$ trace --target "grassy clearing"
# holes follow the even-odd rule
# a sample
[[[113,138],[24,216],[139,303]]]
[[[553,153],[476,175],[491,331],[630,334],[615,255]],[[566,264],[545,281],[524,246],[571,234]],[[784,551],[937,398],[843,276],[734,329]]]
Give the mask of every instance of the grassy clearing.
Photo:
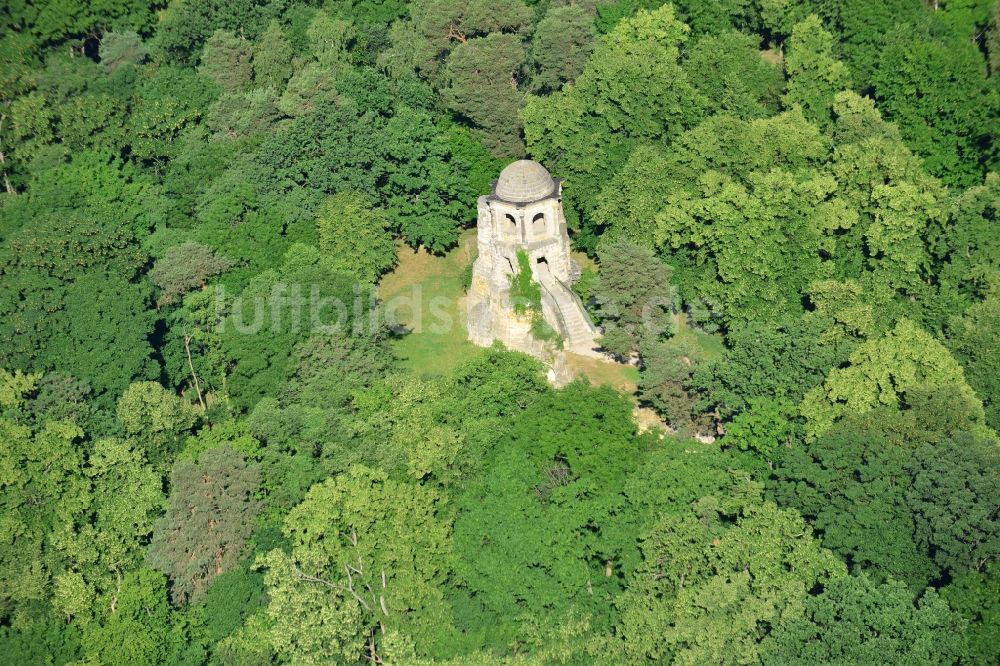
[[[474,259],[475,247],[475,230],[468,230],[461,235],[458,247],[442,257],[404,246],[398,248],[396,268],[382,279],[379,285],[379,296],[391,317],[412,331],[395,342],[395,352],[407,369],[417,375],[447,375],[463,361],[479,353],[480,349],[467,340],[463,275]]]
[[[631,394],[636,393],[639,376],[638,369],[632,366],[575,354],[567,352],[566,357],[567,364],[575,376],[584,376],[594,385],[608,385],[624,393]]]
[[[704,353],[706,361],[716,360],[721,357],[725,349],[722,336],[718,334],[708,333],[690,325],[685,317],[681,316],[676,318],[678,326],[674,338],[680,340],[687,338],[692,340],[701,348]]]

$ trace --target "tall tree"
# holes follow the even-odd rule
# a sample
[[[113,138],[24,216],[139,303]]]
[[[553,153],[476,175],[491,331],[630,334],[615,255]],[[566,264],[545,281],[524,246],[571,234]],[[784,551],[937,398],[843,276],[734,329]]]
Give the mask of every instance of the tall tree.
[[[551,6],[535,28],[528,56],[531,89],[544,93],[558,90],[563,84],[575,81],[582,72],[596,41],[593,12],[582,4],[570,4],[562,6]]]
[[[197,462],[176,462],[171,475],[171,491],[167,513],[156,527],[148,556],[149,564],[169,575],[171,580],[171,599],[178,605],[201,600],[217,575],[233,568],[238,563],[250,534],[259,505],[254,495],[259,481],[259,470],[253,465],[248,465],[240,454],[227,447],[223,446],[205,451]]]
[[[224,272],[230,267],[231,263],[228,259],[217,255],[208,247],[192,241],[185,242],[168,248],[163,257],[156,262],[150,273],[151,279],[162,291],[160,302],[167,303],[189,291],[196,288],[204,288],[209,278]]]
[[[29,194],[11,201],[4,209],[5,227],[0,263],[5,288],[0,293],[0,364],[28,369],[51,369],[57,362],[61,371],[89,382],[96,392],[108,399],[121,392],[130,381],[157,375],[149,339],[154,319],[148,308],[151,286],[139,277],[147,259],[138,242],[156,219],[161,201],[158,191],[135,170],[97,153],[78,154],[73,163],[43,170]]]
[[[898,407],[911,391],[947,387],[966,403],[972,405],[975,422],[983,423],[982,404],[966,382],[961,367],[944,346],[909,320],[904,319],[882,337],[867,341],[851,353],[849,366],[831,369],[823,386],[814,387],[806,394],[800,409],[807,420],[807,435],[812,439],[828,430],[835,421],[848,414],[864,413],[880,405]]]
[[[206,42],[200,63],[200,72],[213,80],[222,88],[228,90],[235,90],[247,87],[251,82],[253,73],[251,45],[248,41],[227,31],[217,30]]]
[[[0,427],[9,452],[4,458],[0,486],[3,490],[0,511],[4,537],[0,545],[0,595],[7,615],[24,613],[30,605],[50,601],[52,577],[61,570],[61,558],[54,537],[63,530],[71,529],[75,521],[82,519],[90,500],[88,483],[83,473],[83,457],[76,443],[84,433],[70,422],[48,422],[37,429],[3,416],[0,420]],[[7,394],[0,401],[2,409],[16,408],[38,378],[29,378],[26,384],[9,388],[11,375],[0,371],[0,380],[7,384]]]
[[[286,83],[293,73],[293,53],[292,46],[285,36],[280,24],[272,21],[253,47],[253,55],[252,59],[254,80],[255,85],[273,87],[279,89]]]
[[[520,69],[526,50],[517,36],[503,33],[492,33],[484,37],[471,39],[456,47],[449,56],[445,68],[446,86],[441,93],[449,107],[461,117],[468,119],[482,134],[484,141],[496,155],[514,157],[524,152],[518,112],[523,103],[524,93],[519,90]]]
[[[156,382],[134,382],[123,393],[117,402],[116,411],[119,420],[126,432],[144,446],[150,459],[157,463],[168,463],[176,453],[182,440],[197,421],[197,415],[190,401],[171,393]]]
[[[855,573],[864,572],[880,581],[890,577],[906,582],[915,590],[923,589],[939,572],[915,539],[914,516],[908,504],[907,491],[911,481],[908,466],[913,444],[892,440],[897,436],[904,438],[909,434],[893,410],[884,408],[874,413],[870,421],[853,420],[842,423],[806,446],[797,445],[786,451],[775,472],[775,480],[768,488],[780,505],[792,507],[801,512],[816,529],[824,545],[849,561]],[[903,431],[901,435],[891,433],[892,429]],[[883,427],[890,432],[889,436],[881,431]]]
[[[279,653],[298,663],[353,662],[362,655],[379,656],[389,633],[404,633],[421,654],[427,654],[433,644],[449,631],[441,586],[451,567],[450,523],[441,512],[443,498],[433,489],[389,479],[380,472],[359,466],[313,487],[304,501],[285,518],[284,532],[291,542],[291,551],[273,550],[257,562],[266,569],[265,578],[270,599],[268,612],[274,624],[270,636]]]
[[[788,52],[785,58],[785,68],[788,75],[788,88],[783,100],[786,106],[799,105],[807,119],[825,128],[831,124],[831,111],[835,94],[850,88],[850,74],[846,66],[833,57],[833,36],[823,28],[818,16],[811,15],[793,27],[788,45]]]
[[[367,196],[358,192],[344,191],[330,197],[317,209],[316,218],[319,240],[319,249],[324,253],[324,260],[336,271],[352,274],[363,282],[372,283],[395,263],[395,246],[389,230],[389,222],[385,211],[374,206]]]
[[[537,614],[542,608],[558,615],[574,608],[586,609],[599,622],[605,624],[612,594],[619,590],[620,579],[614,574],[632,540],[619,528],[624,518],[621,488],[630,469],[634,468],[640,444],[635,438],[630,405],[612,391],[575,384],[562,391],[543,394],[520,415],[510,433],[498,444],[482,477],[468,487],[462,498],[454,532],[462,586],[468,588],[492,616],[515,618],[526,611]]]
[[[627,359],[647,343],[654,341],[674,330],[672,320],[674,301],[670,282],[672,270],[648,249],[623,240],[605,245],[600,251],[601,269],[592,291],[598,303],[598,313],[604,325],[603,346],[621,359]]]
[[[82,645],[88,659],[111,666],[125,666],[136,663],[166,663],[175,657],[183,636],[172,627],[166,580],[162,574],[145,568],[141,568],[127,573],[123,578],[120,590],[115,592],[114,609],[104,622],[89,625],[85,628]]]

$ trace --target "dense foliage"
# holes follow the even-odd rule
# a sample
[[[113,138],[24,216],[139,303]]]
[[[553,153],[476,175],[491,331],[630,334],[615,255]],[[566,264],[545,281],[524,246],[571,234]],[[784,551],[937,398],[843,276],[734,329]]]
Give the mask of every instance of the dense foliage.
[[[0,5],[0,661],[20,664],[793,664],[842,663],[984,664],[1000,662],[1000,174],[1000,1],[759,0],[324,0],[13,1]],[[604,350],[639,369],[633,395],[579,381],[554,390],[537,360],[498,348],[482,350],[451,370],[415,371],[395,355],[401,329],[379,303],[379,282],[405,251],[450,252],[504,162],[528,155],[566,181],[563,201],[574,244],[597,264],[576,287],[604,332]],[[542,298],[524,257],[515,292],[537,316]],[[665,427],[639,432],[634,407],[655,411]]]

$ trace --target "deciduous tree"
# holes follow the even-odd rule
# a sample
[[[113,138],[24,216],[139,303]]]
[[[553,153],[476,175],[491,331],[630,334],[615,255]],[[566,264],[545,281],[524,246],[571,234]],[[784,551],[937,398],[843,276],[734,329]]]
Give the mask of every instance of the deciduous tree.
[[[379,656],[387,629],[404,632],[417,647],[418,653],[426,655],[432,643],[448,632],[441,586],[451,567],[450,523],[440,512],[443,498],[433,489],[388,479],[382,472],[356,466],[347,472],[313,487],[303,502],[285,520],[284,531],[292,544],[291,553],[275,549],[257,561],[264,568],[270,602],[267,610],[274,624],[270,636],[279,653],[300,664],[323,663],[332,660],[353,661],[363,654]]]

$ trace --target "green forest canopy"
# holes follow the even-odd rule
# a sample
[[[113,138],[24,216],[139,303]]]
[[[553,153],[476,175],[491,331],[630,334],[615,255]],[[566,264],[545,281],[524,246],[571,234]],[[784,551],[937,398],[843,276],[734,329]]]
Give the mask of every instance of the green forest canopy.
[[[637,664],[995,663],[1000,659],[1000,232],[1000,74],[1000,3],[989,0],[793,1],[523,0],[178,0],[107,2],[5,2],[0,17],[0,652],[18,664]],[[638,359],[639,379],[634,396],[579,381],[555,391],[536,360],[498,348],[483,350],[451,371],[412,370],[394,354],[399,329],[380,319],[378,285],[404,245],[444,255],[476,217],[475,202],[506,162],[529,155],[566,181],[564,204],[574,244],[600,265],[577,284],[614,357]],[[653,409],[671,431],[637,432],[634,404]],[[359,304],[339,313],[305,308],[305,300]],[[653,302],[664,327],[641,325]],[[259,325],[246,303],[270,304]]]

